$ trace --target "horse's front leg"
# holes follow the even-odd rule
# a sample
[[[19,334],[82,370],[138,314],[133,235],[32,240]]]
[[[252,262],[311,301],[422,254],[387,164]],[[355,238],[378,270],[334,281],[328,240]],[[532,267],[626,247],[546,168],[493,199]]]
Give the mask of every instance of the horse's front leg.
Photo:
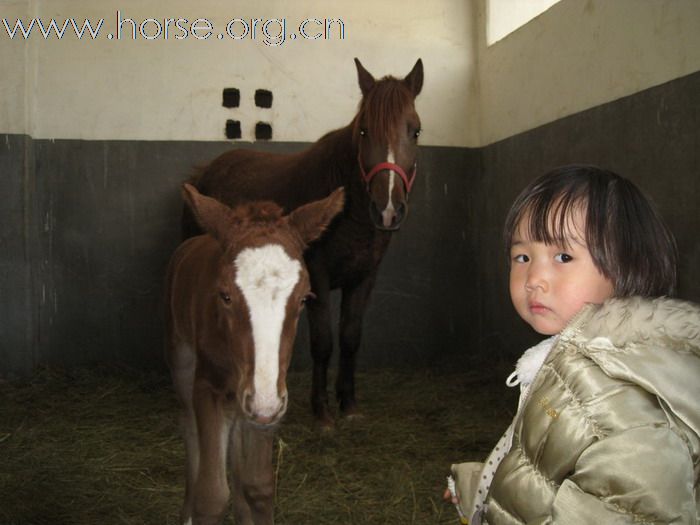
[[[356,356],[361,342],[363,318],[375,280],[376,273],[374,272],[358,284],[343,287],[342,292],[341,314],[339,331],[340,349],[339,367],[336,382],[336,394],[340,409],[344,416],[349,417],[359,415],[355,395],[355,372]]]
[[[274,495],[274,478],[272,460],[274,429],[265,429],[257,428],[241,418],[236,418],[231,435],[231,451],[230,458],[232,473],[233,493],[232,497],[236,525],[273,525]]]
[[[193,393],[194,407],[197,420],[198,441],[199,449],[199,467],[192,493],[192,525],[216,525],[222,521],[227,509],[229,498],[229,491],[226,473],[226,462],[230,428],[230,423],[225,413],[222,396],[212,390],[206,382],[196,382]]]
[[[307,314],[309,326],[310,342],[310,348],[313,361],[313,369],[311,399],[312,410],[321,428],[330,430],[334,425],[334,421],[328,406],[327,379],[327,372],[333,349],[333,341],[331,319],[330,288],[325,270],[313,268],[309,262],[312,290],[315,297],[307,302]]]

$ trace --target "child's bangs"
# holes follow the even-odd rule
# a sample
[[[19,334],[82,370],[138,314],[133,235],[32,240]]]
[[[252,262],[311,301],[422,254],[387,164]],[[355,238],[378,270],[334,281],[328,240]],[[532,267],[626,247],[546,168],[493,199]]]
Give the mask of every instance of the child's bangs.
[[[532,200],[524,205],[515,226],[523,220],[527,223],[522,225],[532,241],[548,244],[566,245],[573,240],[585,242],[585,231],[576,231],[574,217],[576,212],[585,212],[585,203],[582,196],[571,193],[562,193],[558,195],[540,193],[533,196]]]

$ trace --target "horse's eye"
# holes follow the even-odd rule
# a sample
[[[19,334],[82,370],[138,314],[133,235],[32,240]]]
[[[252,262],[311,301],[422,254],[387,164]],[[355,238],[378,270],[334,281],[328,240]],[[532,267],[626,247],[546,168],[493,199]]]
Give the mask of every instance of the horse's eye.
[[[229,304],[231,303],[231,297],[227,294],[225,292],[221,292],[219,293],[220,297],[224,303]]]
[[[414,133],[414,138],[417,139],[418,139],[420,135],[422,130],[419,128],[420,129],[416,129]]]
[[[367,134],[367,130],[364,128],[360,128],[360,129],[359,133],[361,137],[365,137]]]
[[[308,294],[303,297],[302,296],[301,303],[302,305],[306,303],[307,301],[311,300],[316,299],[316,295],[312,292],[309,292]]]

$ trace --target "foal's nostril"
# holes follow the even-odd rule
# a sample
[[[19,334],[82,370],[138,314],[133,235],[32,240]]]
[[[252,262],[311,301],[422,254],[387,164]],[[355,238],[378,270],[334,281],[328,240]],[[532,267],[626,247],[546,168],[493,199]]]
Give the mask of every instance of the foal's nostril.
[[[242,407],[245,413],[249,415],[253,415],[253,395],[249,390],[245,390],[243,396],[243,400]]]
[[[288,401],[288,395],[286,391],[280,396],[280,401],[281,399],[279,414],[282,415],[286,412]]]

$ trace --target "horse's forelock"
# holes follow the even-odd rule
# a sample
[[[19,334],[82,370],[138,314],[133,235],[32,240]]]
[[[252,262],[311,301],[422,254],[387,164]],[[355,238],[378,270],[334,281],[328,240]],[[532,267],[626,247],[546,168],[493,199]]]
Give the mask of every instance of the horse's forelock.
[[[360,130],[360,123],[364,122],[371,139],[388,143],[392,143],[400,120],[407,107],[413,107],[414,98],[411,92],[402,81],[390,76],[387,76],[376,82],[375,86],[363,98],[360,104],[360,108],[354,126],[354,135],[357,140]]]
[[[268,201],[256,202],[243,204],[235,208],[232,212],[231,217],[233,221],[240,224],[257,223],[277,223],[283,216],[283,209],[276,203]]]

